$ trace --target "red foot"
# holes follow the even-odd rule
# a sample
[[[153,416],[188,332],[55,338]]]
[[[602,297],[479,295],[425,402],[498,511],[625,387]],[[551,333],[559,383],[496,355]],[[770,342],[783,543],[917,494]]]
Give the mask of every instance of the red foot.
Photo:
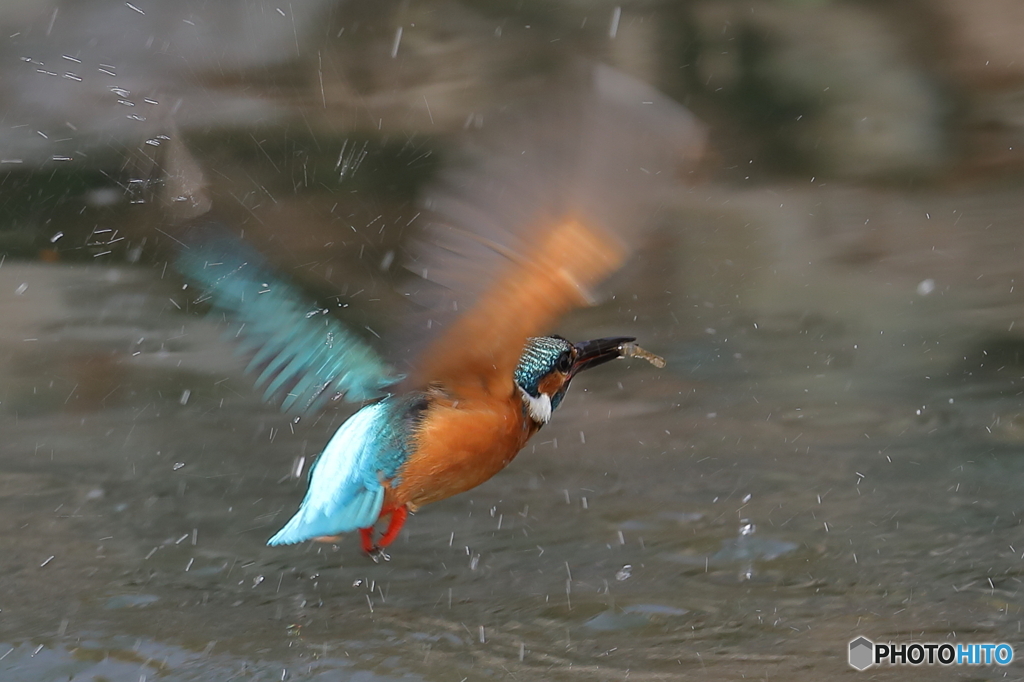
[[[373,542],[373,526],[359,529],[362,550],[369,555],[373,555],[393,542],[400,532],[408,516],[408,510],[404,505],[383,513],[381,517],[390,514],[389,523],[378,544]]]
[[[404,505],[392,510],[388,526],[377,547],[384,548],[393,542],[400,532],[408,516],[408,510]]]
[[[373,526],[359,529],[361,541],[361,545],[363,552],[368,554],[372,553],[375,548],[373,540]]]

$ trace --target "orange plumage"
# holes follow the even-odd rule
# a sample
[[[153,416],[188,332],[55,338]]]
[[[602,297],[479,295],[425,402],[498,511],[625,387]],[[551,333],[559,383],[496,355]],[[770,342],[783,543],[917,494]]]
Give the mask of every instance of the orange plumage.
[[[522,403],[509,384],[506,398],[497,400],[437,398],[431,405],[429,417],[412,434],[412,453],[408,461],[399,471],[400,484],[386,490],[384,508],[405,506],[411,511],[470,489],[491,478],[508,464],[537,429],[537,425],[523,416]]]
[[[534,250],[524,256],[514,256],[503,274],[497,278],[472,309],[431,345],[421,361],[414,383],[425,385],[438,383],[458,396],[468,397],[474,395],[492,400],[508,400],[512,376],[527,338],[546,331],[567,311],[591,302],[590,289],[619,267],[625,256],[625,248],[616,240],[570,217],[546,231],[537,230],[539,242]]]
[[[306,496],[294,517],[270,540],[270,544],[288,544],[360,529],[364,549],[372,553],[394,540],[409,512],[480,485],[506,466],[535,432],[548,422],[575,373],[618,357],[640,353],[626,336],[573,343],[559,337],[541,337],[566,311],[592,302],[591,289],[624,263],[627,241],[644,225],[677,179],[676,170],[699,157],[704,132],[690,114],[645,85],[605,67],[580,62],[534,100],[491,118],[474,143],[472,130],[464,147],[472,163],[448,167],[423,194],[424,224],[406,266],[422,278],[410,291],[426,304],[432,318],[419,332],[436,334],[395,392],[363,407],[339,428],[315,464]],[[273,302],[275,321],[283,310],[300,325],[310,324],[287,295],[267,300],[257,278],[223,285],[195,261],[187,268],[223,291],[218,304],[252,321],[263,345],[253,363],[270,363],[259,377],[269,399],[292,385],[284,406],[320,407],[329,391],[358,400],[387,392],[399,380],[389,367],[337,325],[327,330],[328,349],[269,324],[263,312]],[[373,524],[390,516],[387,530],[377,543],[373,542]]]

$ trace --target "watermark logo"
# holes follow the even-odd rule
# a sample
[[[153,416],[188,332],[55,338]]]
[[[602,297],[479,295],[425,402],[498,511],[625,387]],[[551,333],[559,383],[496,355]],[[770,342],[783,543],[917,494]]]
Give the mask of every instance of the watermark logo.
[[[874,665],[888,664],[893,665],[992,665],[1007,666],[1013,661],[1014,653],[1012,646],[1006,643],[977,643],[967,644],[935,643],[887,644],[875,643],[865,637],[861,636],[849,642],[848,660],[851,667],[862,671]]]
[[[863,670],[874,664],[874,643],[862,636],[851,641],[849,645],[849,664],[857,670]]]

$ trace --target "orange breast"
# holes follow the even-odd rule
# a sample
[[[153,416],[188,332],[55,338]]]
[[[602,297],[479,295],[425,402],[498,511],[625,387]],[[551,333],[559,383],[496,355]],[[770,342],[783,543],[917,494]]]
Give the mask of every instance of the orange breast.
[[[466,400],[434,403],[414,439],[414,454],[399,472],[397,485],[387,490],[384,505],[385,510],[406,504],[412,510],[470,489],[488,480],[508,464],[537,429],[533,421],[523,416],[522,404],[518,395],[514,393],[508,399],[497,401]]]

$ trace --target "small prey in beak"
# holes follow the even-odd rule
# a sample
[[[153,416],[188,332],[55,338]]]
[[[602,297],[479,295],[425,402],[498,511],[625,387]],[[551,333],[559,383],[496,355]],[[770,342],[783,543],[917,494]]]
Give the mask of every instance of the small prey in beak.
[[[636,344],[634,337],[611,337],[581,342],[573,344],[576,351],[576,357],[571,372],[572,376],[582,370],[591,368],[621,357],[636,357],[646,360],[656,367],[661,368],[665,367],[666,363],[664,359],[647,351]]]

